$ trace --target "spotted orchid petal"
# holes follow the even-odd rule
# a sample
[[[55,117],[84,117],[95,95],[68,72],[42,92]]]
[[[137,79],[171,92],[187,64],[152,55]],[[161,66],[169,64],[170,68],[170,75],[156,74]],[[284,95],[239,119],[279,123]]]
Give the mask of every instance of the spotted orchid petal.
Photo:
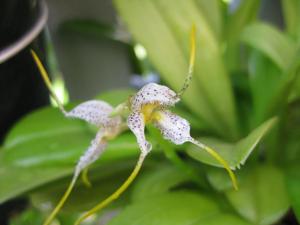
[[[231,170],[230,167],[226,161],[214,150],[200,142],[196,140],[190,136],[190,125],[188,121],[175,114],[169,111],[165,110],[163,111],[157,111],[153,117],[155,126],[160,129],[162,134],[164,138],[178,145],[186,142],[190,142],[198,146],[204,150],[208,153],[220,163],[227,171],[232,181],[234,188],[237,189],[237,182],[235,176]]]
[[[143,105],[150,104],[158,104],[162,106],[172,106],[179,101],[179,99],[174,91],[169,88],[165,86],[153,83],[149,83],[139,90],[133,97],[131,101],[131,110],[136,111],[140,110]]]
[[[161,111],[155,112],[155,116],[154,125],[161,130],[161,132],[164,138],[178,145],[186,142],[190,140],[190,125],[188,121],[173,113],[167,110],[163,110],[165,111]]]
[[[107,141],[103,139],[103,138],[105,134],[104,128],[99,131],[96,136],[95,139],[92,140],[90,145],[83,155],[80,158],[76,166],[75,173],[73,174],[77,177],[83,169],[84,169],[90,165],[97,160],[104,151],[105,150],[107,145]]]
[[[145,122],[143,114],[142,114],[138,112],[134,112],[129,115],[127,120],[127,124],[129,128],[134,134],[135,135],[139,146],[142,152],[142,153],[146,154],[150,151],[152,147],[150,143],[146,140],[144,132],[145,126]]]
[[[120,119],[119,117],[115,117],[111,118],[109,117],[113,110],[113,107],[111,106],[107,103],[103,101],[95,100],[91,100],[80,104],[73,109],[69,112],[64,112],[65,116],[72,118],[79,118],[99,127],[100,126],[111,126],[118,123]]]

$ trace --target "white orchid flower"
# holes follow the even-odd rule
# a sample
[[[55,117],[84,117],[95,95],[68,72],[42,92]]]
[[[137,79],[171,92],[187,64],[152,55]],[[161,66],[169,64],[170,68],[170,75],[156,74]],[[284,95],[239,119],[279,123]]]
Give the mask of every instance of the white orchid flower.
[[[139,91],[126,102],[119,105],[115,109],[106,102],[93,100],[82,103],[69,112],[66,111],[53,91],[47,74],[37,55],[31,51],[33,57],[52,96],[65,116],[71,118],[76,118],[84,120],[100,128],[95,138],[88,149],[80,158],[76,166],[72,180],[68,188],[60,201],[43,225],[49,225],[63,205],[67,198],[70,194],[80,173],[96,160],[97,160],[106,147],[107,141],[116,137],[124,130],[124,121],[121,119],[126,115],[127,117],[126,124],[136,137],[141,153],[138,161],[133,171],[128,178],[117,191],[83,215],[74,223],[77,225],[91,215],[102,209],[122,194],[132,182],[137,175],[147,154],[151,151],[151,145],[147,140],[144,132],[146,124],[151,123],[160,130],[163,137],[177,145],[180,145],[186,142],[190,142],[198,146],[206,151],[216,159],[228,172],[232,181],[234,188],[237,189],[237,183],[234,175],[226,161],[213,150],[191,137],[190,132],[190,125],[187,120],[171,112],[169,108],[174,106],[179,101],[181,96],[188,87],[192,76],[193,68],[195,57],[195,28],[193,28],[191,38],[191,52],[189,68],[189,72],[187,77],[181,90],[177,93],[165,86],[154,83],[150,83],[141,88]]]

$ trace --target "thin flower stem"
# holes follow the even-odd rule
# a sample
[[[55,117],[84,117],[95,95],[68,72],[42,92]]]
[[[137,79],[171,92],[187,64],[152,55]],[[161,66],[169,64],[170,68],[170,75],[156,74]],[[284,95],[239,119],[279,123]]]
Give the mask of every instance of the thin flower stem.
[[[227,171],[231,179],[233,186],[235,190],[238,190],[238,187],[237,180],[234,174],[230,168],[230,166],[228,164],[216,151],[209,147],[194,139],[195,138],[190,138],[190,142],[196,145],[202,149],[203,149],[207,152],[219,162]]]
[[[190,39],[190,55],[189,64],[188,73],[183,85],[181,89],[177,94],[178,97],[181,97],[185,91],[186,91],[190,84],[193,74],[194,66],[195,62],[196,48],[196,29],[195,25],[193,25],[191,30]]]
[[[90,210],[78,219],[74,224],[74,225],[78,225],[90,216],[100,211],[105,207],[111,203],[119,197],[130,185],[134,180],[138,174],[141,168],[146,155],[142,153],[139,158],[137,163],[134,169],[130,175],[126,180],[114,193],[104,200]]]
[[[74,175],[74,176],[71,182],[68,187],[63,196],[55,208],[48,217],[43,224],[44,225],[48,225],[52,222],[56,215],[63,206],[65,202],[71,193],[73,189],[77,179],[78,175]]]

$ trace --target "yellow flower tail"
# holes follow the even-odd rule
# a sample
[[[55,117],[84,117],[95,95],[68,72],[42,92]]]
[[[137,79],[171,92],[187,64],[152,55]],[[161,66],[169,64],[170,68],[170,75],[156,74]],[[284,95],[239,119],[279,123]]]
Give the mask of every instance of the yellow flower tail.
[[[193,74],[194,67],[196,54],[196,28],[195,23],[192,27],[190,35],[190,54],[188,72],[187,77],[186,77],[183,85],[181,89],[177,94],[178,97],[182,96],[182,95],[186,90],[189,87]]]
[[[235,175],[228,164],[216,151],[209,147],[192,138],[191,138],[190,142],[198,146],[203,149],[219,162],[225,168],[229,175],[232,182],[233,186],[235,190],[238,190],[238,183]]]
[[[146,156],[146,154],[141,154],[137,163],[134,169],[130,175],[126,180],[114,193],[87,212],[77,220],[74,224],[74,225],[78,225],[82,222],[87,218],[92,215],[101,210],[119,197],[129,186],[134,180],[138,174],[142,166],[144,160]]]
[[[55,93],[52,88],[52,85],[47,72],[38,56],[37,55],[34,50],[31,49],[30,51],[33,58],[39,70],[44,82],[46,85],[51,95],[55,101],[62,112],[65,112],[65,110],[62,103],[61,103],[59,99]]]
[[[55,208],[48,217],[43,224],[44,225],[48,225],[52,222],[56,215],[63,206],[65,202],[71,193],[75,185],[75,184],[77,177],[74,177],[68,187],[63,196],[59,202],[56,206]]]

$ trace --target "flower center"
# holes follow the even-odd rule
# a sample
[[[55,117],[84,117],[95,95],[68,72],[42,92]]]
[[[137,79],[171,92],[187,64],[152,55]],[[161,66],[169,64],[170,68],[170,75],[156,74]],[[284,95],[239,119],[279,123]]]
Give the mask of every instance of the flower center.
[[[141,108],[141,113],[142,113],[144,117],[144,121],[145,123],[149,122],[154,119],[156,119],[156,112],[160,105],[159,103],[150,103],[143,105]]]

